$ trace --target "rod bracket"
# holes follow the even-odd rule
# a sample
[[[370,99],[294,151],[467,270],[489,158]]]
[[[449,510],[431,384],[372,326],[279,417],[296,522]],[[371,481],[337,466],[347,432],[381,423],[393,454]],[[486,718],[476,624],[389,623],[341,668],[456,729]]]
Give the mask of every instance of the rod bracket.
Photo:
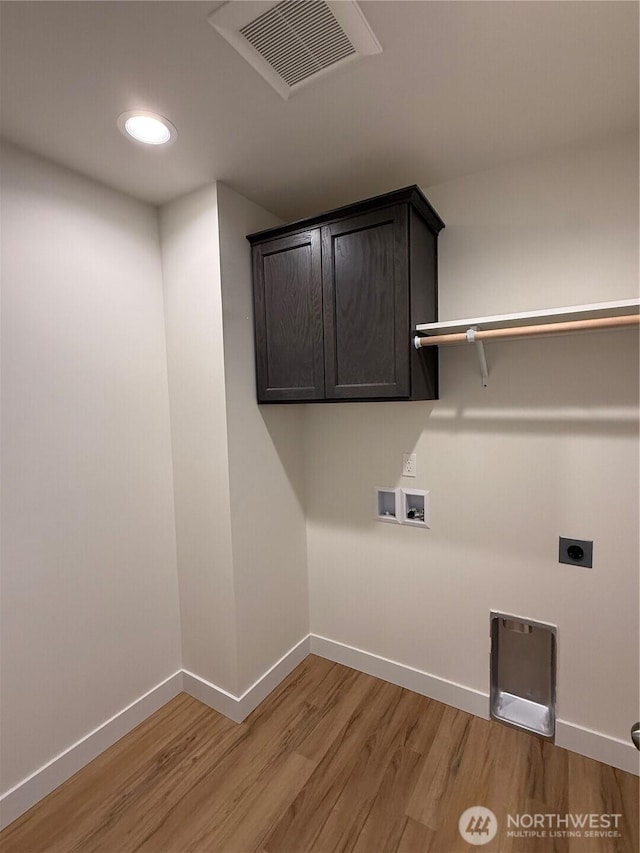
[[[481,384],[483,388],[487,388],[489,374],[483,340],[476,340],[477,327],[472,327],[466,330],[466,337],[468,342],[475,344],[479,365],[481,377]]]

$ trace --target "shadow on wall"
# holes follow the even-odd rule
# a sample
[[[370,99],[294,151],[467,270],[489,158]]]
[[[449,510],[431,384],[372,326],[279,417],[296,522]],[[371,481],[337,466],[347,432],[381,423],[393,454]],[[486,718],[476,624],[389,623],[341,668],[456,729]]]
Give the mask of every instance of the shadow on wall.
[[[306,449],[307,518],[315,524],[355,528],[384,537],[397,536],[396,526],[380,525],[373,517],[373,487],[432,489],[434,524],[440,535],[461,536],[461,527],[468,533],[483,525],[493,525],[499,516],[526,525],[551,522],[554,512],[561,517],[599,487],[615,488],[615,477],[637,478],[636,464],[638,425],[638,333],[629,331],[543,340],[496,343],[487,348],[490,375],[488,388],[482,388],[475,352],[471,346],[441,350],[441,399],[432,403],[366,403],[307,406]],[[414,479],[401,477],[402,452],[418,453],[418,476]]]
[[[306,511],[304,465],[304,406],[296,404],[278,405],[258,405],[259,411],[274,448],[280,460],[284,472],[291,486],[302,513]]]
[[[398,486],[424,488],[420,479],[400,479],[402,453],[414,451],[427,429],[438,403],[426,402],[365,402],[359,403],[331,403],[307,406],[305,469],[307,516],[309,520],[329,522],[332,526],[343,525],[347,528],[381,526],[374,519],[374,487],[394,488]]]
[[[639,384],[638,379],[639,338],[636,329],[613,332],[513,342],[495,342],[486,347],[490,375],[488,388],[482,388],[476,357],[472,347],[450,348],[441,352],[441,386],[445,390],[432,416],[431,430],[447,424],[452,431],[549,434],[554,435],[633,435],[638,433]]]

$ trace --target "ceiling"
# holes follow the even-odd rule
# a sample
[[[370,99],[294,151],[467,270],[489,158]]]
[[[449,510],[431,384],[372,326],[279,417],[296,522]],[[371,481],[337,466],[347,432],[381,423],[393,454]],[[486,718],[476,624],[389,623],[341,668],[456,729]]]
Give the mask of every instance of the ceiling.
[[[37,2],[3,2],[1,11],[2,131],[5,138],[141,199],[158,204],[218,178],[287,220],[413,183],[426,186],[546,151],[636,129],[638,125],[638,4],[634,2],[466,2],[362,1],[360,5],[384,52],[343,67],[284,101],[206,21],[219,2]],[[117,114],[139,107],[166,115],[178,127],[179,140],[168,149],[143,149],[127,141],[116,128]]]

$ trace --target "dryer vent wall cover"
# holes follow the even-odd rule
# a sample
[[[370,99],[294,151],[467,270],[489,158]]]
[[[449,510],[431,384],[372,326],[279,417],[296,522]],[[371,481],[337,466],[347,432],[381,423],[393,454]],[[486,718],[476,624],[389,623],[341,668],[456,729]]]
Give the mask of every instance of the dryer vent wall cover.
[[[300,87],[354,59],[369,54],[381,52],[381,47],[358,6],[353,0],[282,0],[278,2],[252,2],[229,2],[209,16],[209,21],[264,78],[285,99]]]
[[[557,631],[556,626],[531,620],[514,615],[491,612],[491,671],[490,716],[494,719],[551,739],[555,734]]]

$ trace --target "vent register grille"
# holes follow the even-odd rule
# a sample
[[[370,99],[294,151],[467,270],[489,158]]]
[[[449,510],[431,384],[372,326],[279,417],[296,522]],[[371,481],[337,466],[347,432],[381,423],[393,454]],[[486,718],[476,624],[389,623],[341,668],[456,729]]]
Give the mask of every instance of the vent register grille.
[[[355,0],[282,0],[275,2],[268,0],[231,0],[210,15],[208,21],[270,84],[285,100],[294,91],[323,75],[335,70],[345,63],[368,54],[380,53],[382,49]]]
[[[242,28],[240,32],[290,87],[347,57],[355,54],[356,50],[324,0],[284,0]]]

